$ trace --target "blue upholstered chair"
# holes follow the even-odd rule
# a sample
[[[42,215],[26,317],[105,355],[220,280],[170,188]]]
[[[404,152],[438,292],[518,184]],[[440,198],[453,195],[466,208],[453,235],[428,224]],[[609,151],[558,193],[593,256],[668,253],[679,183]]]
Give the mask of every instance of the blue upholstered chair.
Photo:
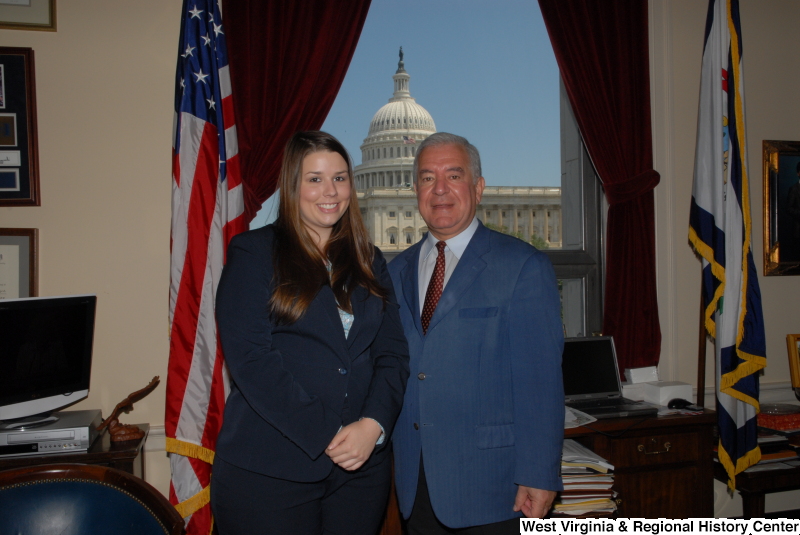
[[[109,467],[74,464],[36,466],[0,471],[0,534],[29,535],[90,535],[95,534],[138,535],[160,534],[175,535],[185,533],[183,520],[167,499],[148,483],[130,474]]]

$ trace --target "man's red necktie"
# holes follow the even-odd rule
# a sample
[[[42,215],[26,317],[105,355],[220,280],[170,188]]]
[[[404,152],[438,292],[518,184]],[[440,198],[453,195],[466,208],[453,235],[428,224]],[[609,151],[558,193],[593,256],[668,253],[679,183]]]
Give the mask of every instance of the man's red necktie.
[[[427,288],[424,305],[421,316],[421,322],[424,334],[426,334],[430,322],[440,297],[442,293],[445,273],[445,255],[444,251],[446,244],[444,241],[439,241],[435,244],[438,251],[434,270]]]

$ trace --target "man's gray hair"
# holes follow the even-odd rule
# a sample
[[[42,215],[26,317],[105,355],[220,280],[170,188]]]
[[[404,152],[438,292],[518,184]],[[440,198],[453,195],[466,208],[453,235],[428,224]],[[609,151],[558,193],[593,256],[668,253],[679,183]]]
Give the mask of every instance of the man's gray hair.
[[[481,163],[478,149],[465,138],[454,134],[443,132],[438,132],[433,134],[421,142],[416,152],[413,167],[413,180],[416,185],[418,178],[418,164],[420,156],[424,150],[430,147],[436,147],[446,145],[454,145],[462,147],[467,153],[469,167],[472,174],[473,184],[482,174]]]

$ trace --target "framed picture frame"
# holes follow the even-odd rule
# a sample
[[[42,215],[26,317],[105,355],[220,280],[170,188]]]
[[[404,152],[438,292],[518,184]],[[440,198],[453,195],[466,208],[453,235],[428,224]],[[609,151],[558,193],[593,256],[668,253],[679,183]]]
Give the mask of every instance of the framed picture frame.
[[[796,394],[800,394],[800,334],[789,334],[787,337],[787,344],[791,382],[792,386]]]
[[[0,206],[40,206],[37,120],[36,105],[33,50],[29,48],[0,47]]]
[[[0,29],[51,31],[57,31],[56,16],[56,0],[0,0]]]
[[[762,144],[763,160],[763,226],[764,276],[787,275],[800,275],[800,141],[786,141],[764,140]]]
[[[0,228],[0,300],[6,299],[32,297],[38,296],[38,229],[12,228]]]

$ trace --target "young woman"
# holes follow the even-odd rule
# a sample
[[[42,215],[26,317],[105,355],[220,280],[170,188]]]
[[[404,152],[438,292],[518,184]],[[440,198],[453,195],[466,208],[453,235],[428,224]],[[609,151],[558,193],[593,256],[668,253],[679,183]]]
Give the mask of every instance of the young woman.
[[[375,534],[384,513],[390,485],[390,456],[388,438],[401,408],[408,374],[408,350],[385,262],[379,250],[371,245],[358,208],[349,155],[336,139],[324,132],[298,132],[286,146],[280,178],[279,217],[274,224],[233,237],[217,293],[216,318],[231,382],[213,468],[210,502],[220,534]]]

